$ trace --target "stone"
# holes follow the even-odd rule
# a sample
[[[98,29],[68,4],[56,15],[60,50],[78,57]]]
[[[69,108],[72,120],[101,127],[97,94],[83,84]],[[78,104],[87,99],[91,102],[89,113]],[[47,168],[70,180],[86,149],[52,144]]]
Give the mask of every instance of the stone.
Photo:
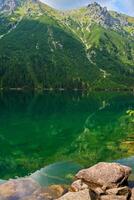
[[[104,192],[100,187],[96,187],[98,188],[93,189],[96,194],[100,196],[101,195],[105,194],[105,190]]]
[[[127,200],[127,197],[123,196],[113,195],[104,195],[100,197],[100,200]]]
[[[18,200],[53,200],[54,199],[51,195],[48,190],[40,189],[37,190],[30,195],[22,198]]]
[[[122,187],[116,188],[106,190],[106,193],[110,195],[113,195],[111,194],[116,195],[120,195],[129,196],[131,193],[130,189],[126,186]]]
[[[84,183],[80,180],[76,180],[78,181],[73,182],[71,186],[71,190],[74,192],[77,192],[81,190],[88,189],[88,185]]]
[[[68,193],[68,190],[60,185],[53,185],[49,187],[51,194],[51,196],[55,197],[53,198],[58,198],[65,194],[67,191]]]
[[[102,189],[112,188],[122,186],[127,180],[131,172],[131,168],[115,163],[109,163],[101,162],[94,166],[87,169],[82,170],[77,173],[76,176],[77,179],[80,179],[86,183],[91,187],[102,187]]]
[[[3,200],[11,198],[22,199],[22,198],[27,196],[34,192],[38,187],[39,189],[39,186],[35,181],[30,178],[24,178],[26,179],[21,179],[11,180],[5,183],[0,185],[0,199],[4,199]]]
[[[131,196],[130,200],[134,200],[134,188],[132,188],[131,192]]]
[[[14,180],[10,180],[5,183],[0,185],[0,200],[51,200],[57,198],[58,198],[64,194],[64,189],[62,186],[54,185],[51,186],[47,188],[41,188],[41,186],[35,181],[31,178],[21,178]]]
[[[91,200],[90,191],[88,189],[84,189],[86,190],[82,190],[77,192],[69,192],[60,198],[56,200]]]

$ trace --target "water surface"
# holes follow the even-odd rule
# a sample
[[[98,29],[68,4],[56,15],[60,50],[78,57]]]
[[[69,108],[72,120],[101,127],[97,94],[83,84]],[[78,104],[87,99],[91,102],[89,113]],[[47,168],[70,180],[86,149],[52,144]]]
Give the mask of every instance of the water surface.
[[[61,169],[65,168],[68,173],[68,179],[71,179],[70,168],[74,173],[81,167],[87,167],[101,161],[108,161],[121,160],[129,157],[134,156],[134,120],[133,116],[128,115],[127,111],[134,108],[134,95],[130,93],[103,93],[99,92],[87,94],[83,94],[79,92],[74,92],[70,93],[64,92],[48,92],[40,93],[9,91],[11,92],[1,92],[0,97],[0,179],[6,179],[18,176],[24,176],[34,172],[48,165],[52,164],[57,167],[54,163],[62,163]],[[73,162],[74,164],[69,167],[68,162]],[[60,168],[55,168],[59,175]],[[126,164],[129,165],[128,159]]]

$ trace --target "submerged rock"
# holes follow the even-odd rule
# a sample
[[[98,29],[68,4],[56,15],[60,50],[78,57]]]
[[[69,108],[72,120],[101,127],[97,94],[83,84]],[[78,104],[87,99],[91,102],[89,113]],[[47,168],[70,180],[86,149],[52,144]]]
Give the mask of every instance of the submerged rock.
[[[29,178],[23,179],[11,180],[5,183],[0,185],[0,199],[4,200],[13,199],[23,199],[23,198],[28,196],[30,195],[39,188],[39,186],[36,182]]]
[[[54,199],[55,198],[58,197],[56,198],[60,197],[68,191],[67,189],[60,185],[53,185],[49,187],[49,190],[51,191],[51,195]]]
[[[5,183],[0,185],[0,200],[51,200],[59,197],[64,194],[64,189],[62,186],[54,185],[47,188],[42,188],[37,182],[30,178],[25,178],[21,179],[11,180]]]
[[[127,180],[131,172],[131,168],[115,163],[105,163],[103,162],[87,169],[82,170],[77,173],[76,176],[77,179],[80,179],[87,183],[92,187],[96,187],[100,186],[101,187],[105,190],[107,188],[111,188],[118,187],[124,185],[124,184]]]

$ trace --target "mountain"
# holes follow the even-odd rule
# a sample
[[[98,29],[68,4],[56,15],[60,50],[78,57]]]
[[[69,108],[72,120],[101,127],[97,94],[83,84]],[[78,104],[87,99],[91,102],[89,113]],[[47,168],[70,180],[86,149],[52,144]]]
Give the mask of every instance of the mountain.
[[[0,0],[0,10],[3,12],[10,12],[14,11],[17,7],[22,5],[22,2],[25,0]]]
[[[115,89],[119,88],[124,89],[133,88],[134,84],[134,18],[113,11],[109,11],[96,3],[90,4],[86,7],[74,10],[64,12],[56,10],[38,1],[28,0],[18,1],[20,0],[0,0],[0,6],[1,10],[0,15],[0,85],[1,88],[49,88],[82,89],[89,89],[93,88],[102,89]]]

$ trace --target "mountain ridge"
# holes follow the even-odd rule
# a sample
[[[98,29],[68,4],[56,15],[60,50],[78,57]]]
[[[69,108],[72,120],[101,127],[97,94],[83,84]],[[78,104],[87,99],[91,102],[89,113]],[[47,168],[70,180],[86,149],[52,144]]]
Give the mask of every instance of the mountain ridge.
[[[65,12],[56,10],[38,1],[27,1],[16,7],[10,14],[2,13],[0,15],[1,26],[0,29],[0,75],[1,87],[7,88],[11,87],[48,88],[86,89],[95,88],[133,88],[134,84],[134,38],[134,18],[114,12],[109,11],[96,3],[88,5],[87,7],[82,8]]]

